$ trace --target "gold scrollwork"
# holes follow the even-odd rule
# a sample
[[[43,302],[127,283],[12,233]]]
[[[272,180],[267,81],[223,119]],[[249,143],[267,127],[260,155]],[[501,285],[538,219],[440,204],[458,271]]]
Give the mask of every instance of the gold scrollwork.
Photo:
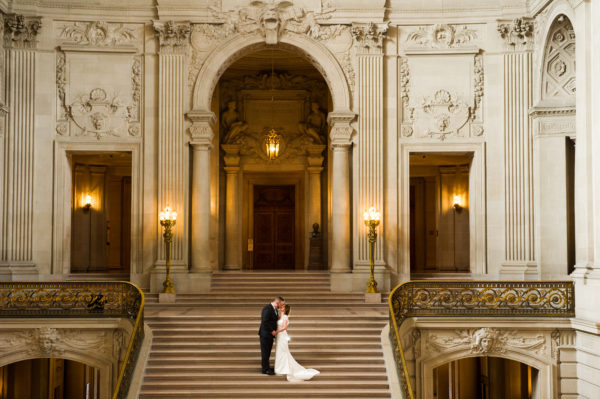
[[[0,282],[0,318],[29,317],[121,317],[130,320],[134,326],[112,398],[121,399],[126,397],[144,336],[143,326],[144,294],[136,285],[128,282],[84,281],[64,281],[60,282]]]
[[[405,398],[415,399],[399,334],[401,324],[408,318],[419,316],[434,317],[453,316],[486,317],[571,317],[575,316],[574,286],[572,281],[538,281],[534,282],[512,281],[450,281],[429,280],[425,281],[411,281],[401,284],[392,290],[389,297],[390,321],[390,340],[392,344],[400,382]]]

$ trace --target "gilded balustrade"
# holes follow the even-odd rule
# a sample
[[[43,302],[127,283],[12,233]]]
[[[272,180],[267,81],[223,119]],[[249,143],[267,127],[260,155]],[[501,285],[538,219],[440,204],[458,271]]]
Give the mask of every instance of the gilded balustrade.
[[[60,282],[0,282],[0,318],[41,317],[47,318],[98,317],[115,317],[126,318],[133,324],[133,328],[126,352],[113,393],[112,399],[122,399],[126,397],[144,336],[143,316],[144,302],[144,294],[138,287],[129,282],[73,281],[64,281]]]
[[[453,281],[428,280],[426,281],[410,281],[399,285],[393,289],[389,296],[390,322],[390,337],[404,398],[414,399],[415,395],[408,372],[399,332],[403,322],[410,317],[445,317],[449,316],[470,317],[575,317],[574,285],[572,281]]]

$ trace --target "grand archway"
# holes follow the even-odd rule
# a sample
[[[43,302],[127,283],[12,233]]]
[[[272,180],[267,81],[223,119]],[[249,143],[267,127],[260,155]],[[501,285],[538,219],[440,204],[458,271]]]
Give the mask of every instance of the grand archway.
[[[266,44],[265,37],[259,34],[247,35],[239,34],[229,39],[208,55],[196,79],[193,97],[193,109],[188,113],[188,117],[193,123],[190,130],[193,159],[192,182],[191,220],[192,250],[192,271],[195,264],[201,264],[212,246],[219,245],[214,226],[210,226],[210,222],[218,220],[218,209],[215,205],[215,183],[211,176],[214,165],[211,148],[219,143],[215,143],[216,121],[215,109],[211,108],[214,92],[219,80],[228,67],[244,56],[275,47]],[[278,51],[287,51],[302,57],[318,70],[328,87],[331,95],[331,105],[327,114],[329,133],[327,138],[331,148],[331,219],[329,247],[332,255],[329,264],[331,270],[348,271],[350,263],[350,176],[349,153],[353,128],[349,125],[356,115],[350,111],[351,103],[350,90],[343,71],[337,60],[326,47],[314,40],[302,35],[283,34],[275,46]]]

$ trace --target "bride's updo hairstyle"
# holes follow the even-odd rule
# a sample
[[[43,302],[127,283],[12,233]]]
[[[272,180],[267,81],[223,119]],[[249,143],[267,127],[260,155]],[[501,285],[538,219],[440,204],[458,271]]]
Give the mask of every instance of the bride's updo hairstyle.
[[[288,315],[289,315],[291,310],[291,306],[288,304],[286,304],[285,307],[285,314]]]

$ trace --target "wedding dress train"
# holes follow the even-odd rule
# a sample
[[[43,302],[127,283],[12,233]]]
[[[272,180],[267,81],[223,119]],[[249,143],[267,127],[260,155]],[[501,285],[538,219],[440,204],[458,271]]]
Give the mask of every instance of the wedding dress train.
[[[290,339],[286,330],[277,335],[276,342],[275,365],[274,370],[276,375],[287,375],[287,380],[290,382],[298,382],[308,380],[321,373],[315,369],[307,369],[300,365],[293,357],[290,352],[288,344]],[[283,326],[284,321],[289,321],[287,315],[283,315],[278,321],[278,329]]]

